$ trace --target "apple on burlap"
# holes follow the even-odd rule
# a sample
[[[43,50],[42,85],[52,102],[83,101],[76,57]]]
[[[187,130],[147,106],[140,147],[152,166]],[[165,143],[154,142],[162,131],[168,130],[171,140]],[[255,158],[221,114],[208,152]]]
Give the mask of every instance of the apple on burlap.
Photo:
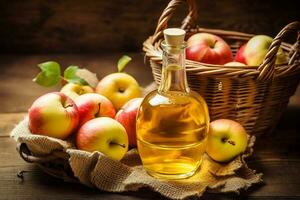
[[[63,93],[74,100],[79,96],[83,94],[89,93],[93,93],[94,92],[93,88],[87,85],[83,85],[72,83],[68,83],[62,87],[60,91],[61,92]]]
[[[114,118],[116,113],[115,109],[113,105],[109,99],[102,95],[95,93],[89,93],[81,95],[75,99],[76,106],[77,106],[80,118],[79,123],[80,126],[84,124],[86,122],[97,117],[107,117]]]
[[[36,99],[30,108],[28,112],[29,118],[29,128],[32,134],[36,134],[48,136],[61,139],[64,139],[71,135],[76,129],[78,125],[79,117],[78,110],[76,105],[73,100],[64,94],[59,92],[54,92],[52,93],[48,93]]]

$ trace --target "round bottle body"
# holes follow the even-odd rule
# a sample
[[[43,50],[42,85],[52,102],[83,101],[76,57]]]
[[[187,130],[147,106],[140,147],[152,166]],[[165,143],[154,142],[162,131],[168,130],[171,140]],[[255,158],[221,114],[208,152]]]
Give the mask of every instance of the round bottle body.
[[[177,179],[186,178],[193,175],[197,170],[201,164],[202,158],[206,148],[206,143],[209,124],[209,118],[207,106],[201,96],[193,92],[186,93],[173,91],[165,92],[152,91],[146,96],[143,101],[138,112],[137,119],[137,140],[138,150],[144,167],[149,174],[155,177],[170,179]]]

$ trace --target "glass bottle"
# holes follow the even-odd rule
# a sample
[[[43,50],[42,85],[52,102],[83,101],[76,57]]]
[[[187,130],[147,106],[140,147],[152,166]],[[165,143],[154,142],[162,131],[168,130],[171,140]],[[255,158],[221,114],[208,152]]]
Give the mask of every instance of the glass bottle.
[[[184,41],[185,31],[177,28],[163,30],[165,39],[161,44],[163,51],[163,61],[161,82],[158,90],[153,91],[146,95],[141,105],[137,115],[137,141],[138,151],[145,169],[152,176],[165,179],[178,179],[190,177],[195,173],[201,164],[202,158],[205,151],[207,136],[209,125],[209,117],[207,105],[201,96],[189,89],[186,76],[185,65],[185,50],[186,44]]]

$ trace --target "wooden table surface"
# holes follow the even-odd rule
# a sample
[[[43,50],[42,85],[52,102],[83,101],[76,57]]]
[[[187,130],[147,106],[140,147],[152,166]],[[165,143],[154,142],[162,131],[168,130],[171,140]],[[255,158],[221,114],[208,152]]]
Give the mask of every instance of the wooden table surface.
[[[42,88],[31,81],[38,71],[36,64],[49,60],[54,60],[61,63],[64,68],[72,64],[87,68],[97,73],[99,79],[109,73],[115,71],[116,60],[123,54],[101,55],[76,55],[0,55],[0,100],[1,104],[0,109],[0,199],[111,199],[159,199],[164,198],[159,195],[147,189],[143,189],[137,192],[131,192],[118,194],[104,192],[77,184],[66,183],[60,180],[54,178],[44,173],[36,165],[27,163],[20,158],[16,150],[16,143],[9,136],[11,130],[26,114],[27,110],[35,98],[46,92],[57,90],[59,88]],[[282,199],[291,198],[300,199],[300,123],[299,119],[300,115],[300,87],[299,86],[296,94],[292,97],[288,108],[284,113],[282,118],[276,129],[273,133],[259,137],[254,147],[255,153],[247,162],[251,168],[263,173],[264,183],[250,188],[248,191],[244,191],[238,196],[234,194],[219,195],[205,194],[205,198],[217,197],[223,199],[243,199],[246,197],[253,199]],[[145,86],[152,81],[151,69],[143,64],[143,54],[139,53],[128,54],[133,57],[133,61],[128,67],[127,72],[135,76],[142,86]],[[17,177],[18,171],[24,171],[24,180]]]

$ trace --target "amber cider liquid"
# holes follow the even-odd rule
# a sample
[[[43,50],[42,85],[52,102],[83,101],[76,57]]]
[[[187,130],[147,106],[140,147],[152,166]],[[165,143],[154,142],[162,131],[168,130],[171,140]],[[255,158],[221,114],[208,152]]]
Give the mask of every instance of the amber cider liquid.
[[[191,176],[197,171],[201,163],[203,154],[205,152],[209,118],[206,104],[202,97],[193,92],[189,93],[175,92],[169,91],[165,93],[161,93],[154,91],[146,96],[139,110],[137,121],[137,134],[138,150],[144,167],[149,174],[155,177],[170,179],[179,179]]]

